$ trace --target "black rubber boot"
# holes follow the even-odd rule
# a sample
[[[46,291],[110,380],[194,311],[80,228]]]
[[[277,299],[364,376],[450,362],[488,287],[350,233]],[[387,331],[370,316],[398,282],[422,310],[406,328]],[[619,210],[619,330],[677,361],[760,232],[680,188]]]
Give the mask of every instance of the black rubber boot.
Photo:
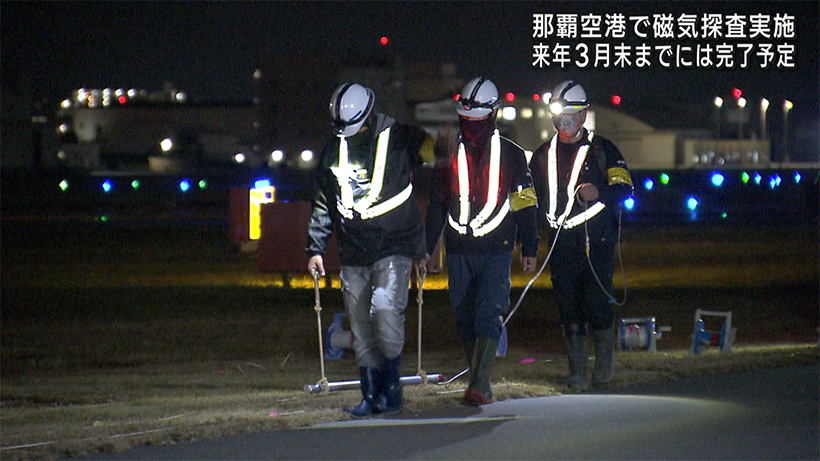
[[[344,408],[345,411],[357,417],[363,417],[381,411],[376,404],[379,400],[381,392],[381,375],[380,370],[374,368],[360,367],[360,382],[363,400],[357,406],[353,407]]]
[[[492,368],[499,342],[495,340],[484,337],[480,337],[476,340],[471,361],[471,373],[470,384],[464,395],[464,399],[467,404],[473,406],[478,406],[494,402],[491,386],[491,382]]]
[[[588,389],[587,379],[588,361],[588,336],[576,324],[564,329],[569,367],[569,375],[567,381],[567,386],[570,390],[577,391],[584,391]]]
[[[599,330],[592,329],[595,354],[595,363],[592,374],[592,383],[594,387],[603,387],[613,379],[615,371],[615,363],[614,365],[615,351],[614,325],[608,328]]]
[[[382,410],[385,412],[395,412],[401,410],[403,406],[403,394],[402,385],[400,379],[401,354],[392,359],[385,359],[383,363],[383,368],[382,370],[384,379],[383,388]]]

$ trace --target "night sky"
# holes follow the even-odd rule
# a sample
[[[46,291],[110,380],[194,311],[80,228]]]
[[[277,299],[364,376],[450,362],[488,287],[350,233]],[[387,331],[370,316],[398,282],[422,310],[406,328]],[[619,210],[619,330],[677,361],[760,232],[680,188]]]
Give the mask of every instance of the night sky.
[[[455,61],[460,77],[488,74],[502,89],[528,94],[544,92],[566,77],[582,81],[594,103],[618,92],[632,107],[667,102],[685,104],[694,101],[708,108],[715,95],[729,96],[733,87],[740,87],[751,101],[765,96],[776,104],[785,97],[795,102],[794,116],[807,118],[816,125],[820,83],[818,75],[819,2],[813,0],[782,2],[580,2],[316,2],[1,2],[3,85],[36,100],[60,101],[77,88],[133,87],[159,90],[165,81],[171,81],[195,99],[207,101],[246,101],[252,99],[251,76],[260,61],[291,53],[324,54],[340,57],[371,54],[382,35],[390,37],[392,52],[406,61]],[[739,69],[580,69],[574,66],[533,68],[533,14],[593,14],[622,13],[627,15],[672,13],[700,15],[707,12],[724,14],[787,13],[796,16],[794,69]]]

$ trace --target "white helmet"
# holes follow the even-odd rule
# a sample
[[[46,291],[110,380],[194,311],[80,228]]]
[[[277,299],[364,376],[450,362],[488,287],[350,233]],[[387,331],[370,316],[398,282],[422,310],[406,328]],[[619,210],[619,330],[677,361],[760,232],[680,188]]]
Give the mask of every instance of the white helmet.
[[[457,112],[459,115],[473,117],[482,117],[489,114],[501,104],[498,95],[498,91],[494,83],[484,77],[477,77],[468,82],[464,87],[461,93],[458,101]]]
[[[366,120],[372,110],[375,99],[374,93],[369,89],[359,84],[353,83],[345,83],[338,87],[331,96],[329,107],[335,133],[339,136],[351,136],[357,133]]]
[[[561,83],[556,87],[551,96],[549,106],[551,113],[555,115],[575,113],[579,112],[589,107],[586,94],[582,86],[572,80],[568,80]]]

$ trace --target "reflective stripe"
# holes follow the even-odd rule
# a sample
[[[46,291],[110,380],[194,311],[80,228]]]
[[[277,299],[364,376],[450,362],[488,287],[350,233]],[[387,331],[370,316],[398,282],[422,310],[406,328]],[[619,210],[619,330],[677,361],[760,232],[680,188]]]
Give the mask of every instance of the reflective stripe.
[[[345,137],[340,137],[339,166],[330,169],[336,177],[340,190],[340,199],[337,203],[337,209],[346,219],[352,219],[355,211],[360,214],[362,219],[368,219],[382,215],[396,208],[407,200],[412,194],[413,188],[411,184],[394,196],[375,205],[374,204],[379,198],[383,187],[385,170],[388,152],[390,132],[391,128],[387,128],[379,134],[371,181],[370,189],[366,195],[354,203],[353,190],[350,184],[350,168],[348,156],[348,146]]]
[[[564,223],[564,227],[569,229],[583,223],[599,213],[606,207],[602,202],[598,202],[593,205],[583,212],[569,219]]]
[[[488,234],[500,226],[511,209],[510,202],[508,198],[502,205],[498,213],[488,222],[482,226],[476,227],[469,226],[473,230],[472,235],[475,237],[481,237]],[[468,226],[460,224],[453,219],[452,215],[448,213],[448,221],[451,227],[456,230],[459,234],[466,235],[468,230]]]
[[[411,197],[413,189],[413,184],[408,184],[406,188],[392,197],[361,212],[361,219],[368,219],[382,215],[398,207]]]
[[[477,227],[470,226],[473,228],[473,237],[481,237],[488,234],[501,225],[510,210],[510,203],[508,198],[503,204],[501,208],[494,218],[492,218],[489,222]]]
[[[386,128],[378,137],[376,153],[371,181],[370,189],[365,197],[362,198],[353,205],[354,210],[362,214],[379,198],[383,185],[384,175],[389,139],[390,128]]]
[[[501,152],[499,131],[496,129],[491,137],[489,175],[486,201],[484,207],[473,219],[469,220],[471,212],[470,207],[470,187],[469,174],[466,151],[463,142],[459,143],[459,148],[457,162],[459,189],[459,220],[455,220],[448,213],[448,220],[451,226],[458,232],[463,235],[467,234],[468,221],[475,237],[479,237],[485,235],[498,227],[510,210],[509,196],[491,221],[487,221],[496,209],[498,201],[500,178],[500,160]]]
[[[459,197],[459,218],[458,223],[461,225],[466,225],[469,219],[470,209],[469,184],[469,178],[466,157],[466,152],[463,143],[459,143],[458,160]]]
[[[340,188],[341,203],[344,208],[351,208],[353,205],[353,193],[349,183],[350,177],[348,154],[348,144],[345,137],[340,137],[339,160],[339,166],[335,168],[331,168],[331,170],[336,177]]]
[[[556,228],[562,225],[565,227],[570,228],[586,221],[600,212],[606,206],[601,202],[596,202],[592,207],[568,220],[569,215],[573,207],[575,196],[575,191],[581,171],[594,137],[594,133],[590,131],[588,135],[588,144],[581,146],[576,154],[566,191],[567,197],[567,203],[564,211],[559,217],[554,216],[557,208],[558,190],[557,149],[557,133],[552,139],[548,153],[549,197],[549,208],[546,217],[551,227]]]

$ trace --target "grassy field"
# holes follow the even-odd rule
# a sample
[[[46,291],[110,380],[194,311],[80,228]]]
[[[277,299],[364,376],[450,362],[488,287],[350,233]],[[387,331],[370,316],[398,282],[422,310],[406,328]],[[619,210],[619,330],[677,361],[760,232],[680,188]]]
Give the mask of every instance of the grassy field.
[[[302,274],[290,274],[291,288],[284,287],[282,274],[260,273],[254,255],[237,252],[223,228],[197,227],[139,230],[101,224],[40,226],[4,222],[2,237],[2,390],[2,435],[0,459],[46,459],[254,431],[301,426],[349,417],[340,408],[358,402],[358,390],[308,396],[302,388],[321,380],[313,283]],[[658,325],[672,327],[658,342],[658,353],[635,351],[617,353],[618,374],[612,386],[763,367],[818,363],[818,230],[816,224],[798,227],[723,227],[625,228],[622,252],[626,277],[626,304],[618,310],[619,317],[656,317]],[[535,283],[508,325],[510,344],[507,356],[497,360],[493,378],[495,393],[501,399],[564,393],[562,379],[566,368],[548,270]],[[424,284],[421,368],[418,362],[418,307],[414,288],[407,311],[407,338],[403,369],[405,376],[421,371],[452,376],[466,367],[446,298],[446,277],[432,273]],[[737,334],[732,355],[709,349],[697,357],[690,353],[694,314],[697,308],[732,312]],[[465,381],[457,380],[446,386],[411,386],[406,389],[406,414],[459,403]],[[337,277],[321,289],[321,318],[325,330],[342,306]],[[325,375],[331,382],[357,378],[356,365],[349,352],[341,360],[325,362]],[[515,273],[513,304],[530,277]],[[616,297],[623,300],[625,284],[616,273]]]

